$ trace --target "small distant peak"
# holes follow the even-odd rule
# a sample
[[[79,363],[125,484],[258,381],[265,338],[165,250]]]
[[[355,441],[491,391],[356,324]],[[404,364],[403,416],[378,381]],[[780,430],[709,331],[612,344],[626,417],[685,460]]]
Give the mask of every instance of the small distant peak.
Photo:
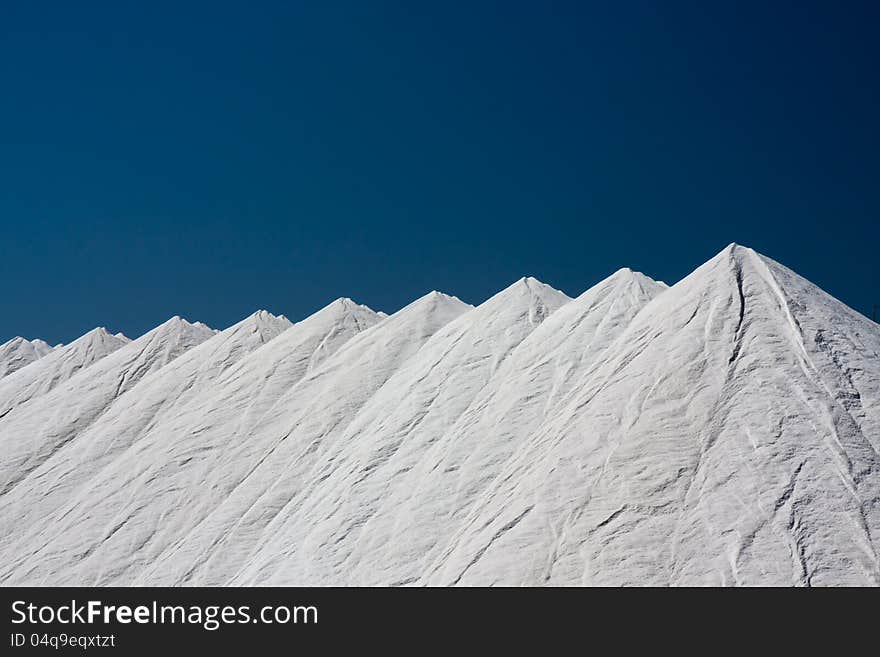
[[[604,280],[608,282],[618,282],[631,281],[637,278],[637,273],[629,267],[622,267],[609,276]]]
[[[387,318],[389,315],[383,311],[379,311],[375,314],[377,314],[377,316],[383,319]]]
[[[191,322],[183,318],[182,323],[183,328],[191,333],[209,336],[213,336],[219,332],[202,322],[200,321]]]
[[[455,297],[433,289],[390,315],[392,321],[406,321],[414,317],[446,317],[450,318],[458,315],[474,307]]]
[[[644,274],[624,266],[584,291],[578,298],[583,299],[590,299],[596,294],[601,292],[617,294],[628,294],[636,290],[641,290],[649,294],[655,294],[665,287]]]
[[[532,277],[523,277],[496,294],[478,307],[486,311],[493,312],[496,307],[511,305],[522,307],[524,303],[529,307],[540,307],[544,309],[540,315],[545,316],[572,300],[566,294]]]
[[[270,312],[264,309],[259,309],[250,315],[246,317],[243,321],[248,322],[263,322],[268,321],[274,317]]]
[[[501,295],[508,291],[525,290],[531,293],[541,296],[549,295],[555,297],[563,297],[565,300],[570,298],[559,290],[531,276],[524,276],[504,290],[502,290]]]
[[[232,328],[245,325],[258,325],[267,322],[271,317],[271,313],[265,310],[261,309],[252,313],[234,324]]]
[[[434,299],[439,299],[451,301],[461,301],[456,297],[436,290],[432,290],[432,291],[425,295]]]
[[[35,339],[30,341],[30,343],[33,347],[34,351],[41,357],[49,353],[54,350],[48,343],[43,340],[39,339]]]
[[[282,315],[275,315],[269,311],[264,309],[260,309],[253,313],[238,324],[244,324],[260,326],[290,325],[292,324],[286,316]]]
[[[510,285],[502,291],[513,290],[530,289],[543,284],[533,277],[523,276]]]
[[[615,272],[610,278],[624,281],[633,282],[644,285],[667,287],[664,283],[655,280],[643,273],[632,269],[628,267],[623,267]]]
[[[16,336],[1,344],[0,345],[0,349],[7,350],[12,350],[20,348],[22,344],[28,341],[23,338],[19,336]]]
[[[718,255],[725,254],[734,257],[738,257],[754,255],[755,251],[748,247],[732,242]]]
[[[333,301],[311,315],[302,320],[297,324],[320,322],[328,321],[335,322],[341,321],[348,317],[361,318],[369,318],[373,319],[378,317],[377,313],[365,305],[359,304],[347,297],[342,297]]]
[[[215,334],[221,333],[230,334],[234,334],[241,331],[250,332],[256,331],[261,333],[265,331],[274,331],[275,327],[279,325],[289,326],[291,323],[284,315],[276,316],[264,309],[260,309],[245,317],[223,331],[214,331]]]
[[[747,272],[757,272],[762,275],[767,259],[759,254],[751,248],[743,246],[737,243],[730,243],[721,251],[698,267],[672,287],[686,290],[695,287],[737,284],[736,281],[743,278]]]
[[[113,336],[124,341],[129,342],[131,341],[131,339],[127,337],[124,333],[120,332],[117,333]]]
[[[328,307],[335,307],[343,309],[345,311],[350,312],[354,311],[367,312],[372,315],[378,314],[366,305],[359,304],[350,298],[346,297],[340,297],[330,304]]]
[[[168,329],[173,329],[177,330],[182,329],[196,329],[209,331],[213,332],[213,329],[201,322],[191,322],[185,318],[179,315],[174,315],[168,320],[156,328],[164,327]]]
[[[348,324],[352,322],[358,326],[369,326],[380,320],[378,314],[367,306],[354,302],[351,298],[341,297],[333,301],[295,324],[301,330],[310,329],[325,330],[327,326]]]
[[[757,253],[754,249],[735,243],[731,243],[717,255],[705,264],[714,263],[735,263],[735,265],[740,267],[744,266],[749,267],[753,266],[763,260],[763,256]]]
[[[464,308],[471,309],[474,307],[472,304],[465,302],[455,295],[451,295],[440,292],[437,292],[440,298],[452,305],[459,306]]]
[[[72,342],[71,345],[78,345],[93,344],[98,341],[112,340],[115,337],[103,326],[98,326],[87,332]]]
[[[148,332],[163,330],[168,330],[180,328],[182,325],[186,324],[185,320],[179,315],[174,315],[154,328],[152,331]]]
[[[534,277],[530,276],[524,276],[517,282],[530,288],[538,286],[545,287],[550,287],[545,284],[539,280]]]
[[[188,340],[193,337],[200,338],[216,333],[213,329],[200,322],[193,323],[184,318],[179,315],[175,315],[170,318],[139,337],[138,341],[149,340],[159,340],[184,338]]]
[[[409,304],[404,308],[409,308],[418,306],[431,307],[435,307],[439,305],[450,306],[463,306],[472,307],[456,297],[436,290],[431,291]]]
[[[193,326],[179,315],[175,315],[146,333],[145,335],[149,335],[159,333],[163,333],[171,331],[178,331],[184,328]]]

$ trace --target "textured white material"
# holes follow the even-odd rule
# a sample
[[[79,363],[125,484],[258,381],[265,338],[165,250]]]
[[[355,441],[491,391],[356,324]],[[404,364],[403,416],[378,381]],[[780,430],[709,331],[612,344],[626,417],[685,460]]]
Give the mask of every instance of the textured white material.
[[[32,381],[18,399],[9,384],[77,343],[54,351],[0,381],[0,400],[10,408],[0,424],[0,584],[465,585],[880,585],[880,328],[781,265],[748,249],[733,245],[671,288],[625,268],[573,299],[531,278],[522,279],[475,308],[435,291],[388,317],[342,298],[296,325],[262,311],[219,334],[177,318],[46,389]]]
[[[0,417],[4,416],[14,407],[44,394],[104,357],[131,341],[121,335],[111,335],[102,326],[91,331],[68,345],[49,350],[43,357],[0,381]]]
[[[29,364],[41,358],[52,351],[52,347],[44,341],[38,339],[30,341],[20,337],[16,337],[0,346],[0,379],[15,372]]]
[[[5,494],[17,483],[101,416],[111,402],[133,388],[145,376],[159,369],[190,348],[212,336],[214,332],[203,325],[196,326],[177,316],[138,339],[105,355],[48,391],[11,408],[0,419],[0,447],[4,456],[0,462],[0,494]],[[116,337],[98,329],[103,339],[121,341]],[[48,356],[35,363],[36,368],[46,364]],[[19,372],[25,375],[27,368]]]

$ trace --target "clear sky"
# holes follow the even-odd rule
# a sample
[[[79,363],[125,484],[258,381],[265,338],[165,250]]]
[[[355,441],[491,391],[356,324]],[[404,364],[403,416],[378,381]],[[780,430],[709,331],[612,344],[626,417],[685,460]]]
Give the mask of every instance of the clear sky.
[[[575,295],[624,265],[671,284],[734,240],[783,262],[866,315],[880,299],[880,38],[880,3],[788,2],[402,2],[4,2],[0,28],[0,261],[4,295],[0,311],[0,342],[18,334],[67,342],[98,324],[134,337],[175,314],[222,329],[261,307],[299,319],[341,295],[390,313],[434,288],[476,304],[526,274]]]

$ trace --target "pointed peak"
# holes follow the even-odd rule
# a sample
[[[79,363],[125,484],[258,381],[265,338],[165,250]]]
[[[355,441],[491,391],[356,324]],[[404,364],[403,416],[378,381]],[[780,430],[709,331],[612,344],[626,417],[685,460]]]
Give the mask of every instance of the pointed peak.
[[[502,290],[502,292],[509,290],[526,290],[538,284],[543,285],[538,279],[531,277],[523,276],[512,283]]]
[[[730,242],[715,258],[731,258],[740,261],[745,258],[752,258],[758,254],[753,249],[734,242]]]
[[[160,331],[177,330],[189,324],[182,317],[178,315],[173,316],[150,331],[147,334],[155,333]]]
[[[530,276],[523,276],[510,287],[520,286],[538,292],[542,292],[546,290],[552,290],[558,292],[559,291],[546,284],[534,277]]]
[[[586,306],[591,308],[598,297],[628,298],[632,303],[641,298],[651,298],[665,290],[666,286],[639,272],[624,266],[600,281],[583,292],[577,297],[575,306],[579,308]],[[573,313],[579,312],[576,308],[571,308]]]
[[[70,344],[75,344],[85,342],[89,342],[98,339],[103,340],[114,337],[104,326],[98,326],[84,334]]]
[[[362,304],[359,304],[347,297],[340,297],[329,304],[315,314],[323,313],[324,311],[350,313],[361,314],[365,314],[376,317],[377,313],[367,306]]]
[[[355,301],[350,298],[346,297],[340,297],[330,304],[331,306],[338,305],[344,308],[349,309],[355,308],[362,309],[366,309],[374,312],[366,306],[361,304],[356,303]]]
[[[39,356],[37,357],[42,357],[52,352],[53,348],[48,343],[43,340],[39,339],[35,339],[30,341],[30,345],[32,345],[34,352]]]
[[[109,346],[120,346],[130,341],[120,334],[114,335],[109,332],[105,326],[99,326],[90,330],[68,344],[59,343],[47,349],[46,356],[50,356],[55,357],[56,353],[58,358],[65,358],[70,354],[79,350],[84,350],[89,353],[94,350],[103,351]]]
[[[502,301],[506,302],[514,298],[521,297],[536,297],[543,301],[551,307],[555,308],[570,300],[570,298],[562,292],[544,283],[533,277],[523,277],[518,280],[489,299],[485,303]]]
[[[25,345],[29,345],[42,355],[54,349],[48,343],[40,339],[29,340],[20,336],[17,336],[0,345],[0,349],[9,350],[24,347]]]
[[[532,324],[536,325],[572,299],[560,291],[532,277],[523,277],[485,301],[476,308],[473,320],[478,322],[495,315],[499,313],[503,316],[513,313],[519,314],[525,312]]]
[[[432,291],[421,297],[416,301],[426,300],[430,300],[435,302],[440,301],[450,302],[460,304],[469,305],[462,301],[456,296],[447,294],[433,289]]]
[[[191,322],[179,315],[175,315],[170,318],[158,326],[154,330],[165,328],[186,328],[191,329],[195,328],[208,331],[214,331],[212,329],[202,322]]]
[[[209,335],[214,334],[214,330],[208,327],[200,322],[192,323],[179,315],[175,315],[170,318],[139,337],[137,341],[150,340],[161,337],[185,334],[202,334]]]
[[[254,323],[262,325],[269,324],[291,324],[290,320],[284,315],[276,315],[265,309],[259,309],[253,313],[244,320],[246,322]]]
[[[628,267],[624,267],[619,269],[609,276],[601,281],[599,284],[606,283],[623,284],[627,284],[635,282],[640,282],[646,279],[649,280],[653,280],[639,272],[637,272]]]
[[[731,243],[715,255],[672,286],[669,290],[677,290],[681,293],[686,293],[690,290],[720,285],[727,287],[738,284],[750,272],[762,277],[766,274],[767,259],[752,249],[735,243]]]
[[[358,304],[346,296],[335,300],[306,318],[295,324],[295,326],[333,324],[353,320],[360,325],[363,321],[370,325],[382,319],[375,311],[364,305]]]
[[[148,336],[156,335],[156,334],[170,331],[179,330],[183,327],[189,325],[180,315],[174,315],[145,333],[139,339]]]
[[[280,328],[282,330],[292,325],[289,319],[282,315],[277,316],[264,309],[260,309],[236,323],[221,333],[232,333],[244,330],[249,332],[254,331],[262,332],[267,330],[274,336]]]
[[[632,269],[628,267],[624,267],[619,269],[602,282],[611,282],[624,285],[635,284],[642,287],[653,288],[663,288],[668,287],[663,283],[655,280],[641,272]]]
[[[754,262],[762,257],[754,249],[732,242],[708,262],[732,262],[741,265]]]
[[[457,297],[434,290],[426,294],[405,306],[391,316],[395,318],[404,315],[420,312],[434,312],[439,309],[457,311],[463,311],[474,307],[462,301]]]
[[[265,322],[274,320],[279,318],[274,315],[270,312],[264,309],[259,309],[250,315],[246,317],[243,321],[248,322]]]
[[[469,304],[463,301],[455,295],[451,295],[435,290],[433,290],[427,295],[436,300],[441,300],[457,304],[461,304],[470,307],[474,307]]]

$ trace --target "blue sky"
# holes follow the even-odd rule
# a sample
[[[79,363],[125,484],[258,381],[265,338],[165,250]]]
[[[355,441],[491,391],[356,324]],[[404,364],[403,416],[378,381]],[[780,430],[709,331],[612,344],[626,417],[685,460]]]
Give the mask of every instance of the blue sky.
[[[541,2],[366,2],[122,3],[17,3],[5,5],[0,23],[0,229],[0,269],[6,293],[0,314],[0,342],[17,334],[67,342],[98,324],[135,337],[176,313],[222,329],[260,307],[298,319],[342,295],[390,313],[433,288],[478,303],[522,275],[532,275],[574,296],[623,265],[672,283],[733,241],[755,248],[793,268],[866,315],[880,299],[880,152],[877,5],[869,3]]]

